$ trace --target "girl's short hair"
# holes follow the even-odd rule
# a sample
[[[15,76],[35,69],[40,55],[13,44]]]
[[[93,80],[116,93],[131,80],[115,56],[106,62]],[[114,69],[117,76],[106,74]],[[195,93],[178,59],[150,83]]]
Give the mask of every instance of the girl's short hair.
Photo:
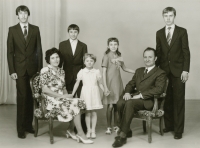
[[[95,63],[96,61],[96,56],[92,55],[94,54],[85,53],[84,58],[83,56],[83,61],[85,61],[88,57],[94,60]]]
[[[107,44],[109,47],[109,43],[113,41],[113,42],[117,42],[119,46],[119,40],[117,38],[113,37],[112,37],[108,39]],[[121,56],[121,54],[117,48],[116,52],[118,56]],[[105,53],[106,54],[107,54],[111,51],[110,50],[108,47]]]
[[[80,30],[78,26],[79,25],[73,24],[71,24],[68,28],[68,33],[70,29],[71,30],[77,30],[79,34]]]
[[[30,12],[28,7],[23,5],[19,6],[16,8],[16,15],[18,15],[18,12],[23,11],[25,12],[26,10],[28,12],[28,16],[30,16]]]
[[[45,59],[48,64],[50,64],[50,59],[51,55],[54,55],[52,54],[57,53],[60,59],[60,64],[61,62],[61,56],[60,51],[56,48],[54,47],[46,51],[45,55]]]

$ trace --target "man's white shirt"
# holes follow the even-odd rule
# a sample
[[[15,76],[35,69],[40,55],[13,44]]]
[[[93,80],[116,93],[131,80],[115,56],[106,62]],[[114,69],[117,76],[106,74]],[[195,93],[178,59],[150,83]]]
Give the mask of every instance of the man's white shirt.
[[[75,53],[75,51],[77,46],[78,40],[77,39],[75,40],[70,39],[70,42],[72,49],[73,56]]]
[[[28,34],[28,29],[29,29],[28,25],[29,27],[28,23],[24,24],[20,23],[21,28],[24,35],[24,30],[25,30],[24,26],[28,26],[26,27],[27,31],[27,36]]]

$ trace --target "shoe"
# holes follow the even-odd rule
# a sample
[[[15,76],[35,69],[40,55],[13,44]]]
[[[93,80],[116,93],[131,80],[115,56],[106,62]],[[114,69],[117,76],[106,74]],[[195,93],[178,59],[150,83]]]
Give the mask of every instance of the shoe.
[[[126,145],[127,139],[128,138],[124,138],[120,137],[114,140],[116,141],[111,145],[114,147],[120,147],[124,145],[125,143]]]
[[[78,144],[80,142],[81,142],[85,144],[90,144],[95,143],[93,141],[89,139],[85,140],[81,137],[78,135],[76,135]]]
[[[35,130],[33,128],[31,129],[24,130],[27,132],[33,134],[35,133]]]
[[[174,139],[178,139],[177,140],[182,138],[182,134],[175,134],[174,137]]]
[[[96,138],[96,133],[94,132],[91,133],[91,138],[94,139]]]
[[[112,132],[110,127],[108,127],[105,133],[110,135]]]
[[[18,134],[18,138],[25,139],[26,138],[25,133],[26,132],[19,132]]]
[[[174,131],[174,129],[168,129],[167,128],[163,129],[163,132],[166,133],[172,131]]]
[[[119,129],[118,125],[117,127],[116,125],[114,128],[113,126],[113,131],[117,133],[118,133]]]
[[[89,131],[87,131],[86,136],[88,139],[91,138],[91,132]]]
[[[67,129],[66,134],[67,139],[68,138],[72,138],[73,140],[77,140],[77,139],[76,135],[72,135]]]
[[[132,136],[132,131],[131,130],[127,133],[126,137],[128,138],[131,138]],[[116,136],[115,139],[119,138],[121,136]]]

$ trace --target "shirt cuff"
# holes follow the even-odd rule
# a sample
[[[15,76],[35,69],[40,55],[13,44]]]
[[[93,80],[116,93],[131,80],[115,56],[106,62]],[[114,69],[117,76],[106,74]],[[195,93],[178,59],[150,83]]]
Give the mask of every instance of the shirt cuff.
[[[182,71],[185,72],[188,74],[190,73],[186,71]]]
[[[139,94],[141,99],[144,99],[141,93]]]

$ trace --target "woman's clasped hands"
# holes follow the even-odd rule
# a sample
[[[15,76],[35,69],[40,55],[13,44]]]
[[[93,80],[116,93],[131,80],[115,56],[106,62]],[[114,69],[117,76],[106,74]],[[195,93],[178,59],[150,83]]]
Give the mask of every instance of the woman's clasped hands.
[[[73,98],[73,95],[71,94],[63,94],[62,96],[56,97],[56,100],[59,100],[63,98]]]

